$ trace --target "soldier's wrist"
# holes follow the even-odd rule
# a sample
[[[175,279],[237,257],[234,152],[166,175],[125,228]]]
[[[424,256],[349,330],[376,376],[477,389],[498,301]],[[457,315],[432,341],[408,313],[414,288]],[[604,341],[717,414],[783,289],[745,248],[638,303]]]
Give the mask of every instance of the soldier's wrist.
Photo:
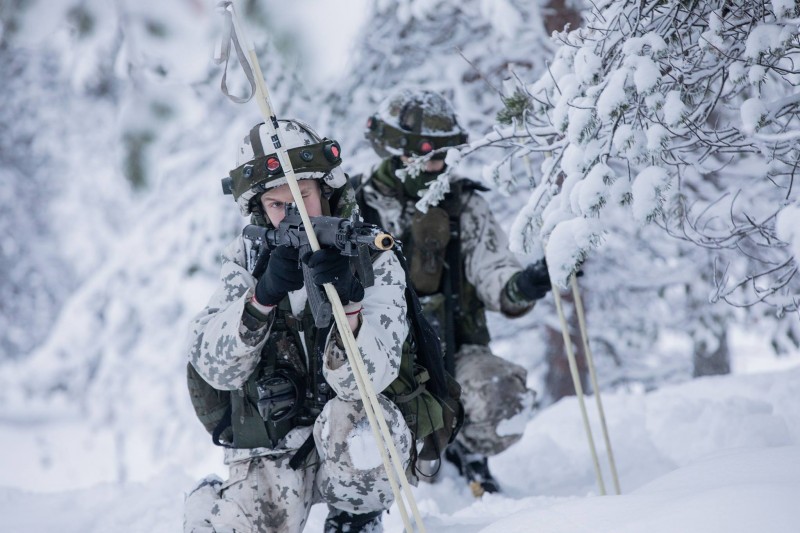
[[[254,296],[245,304],[243,318],[243,322],[246,327],[251,330],[255,330],[260,328],[269,320],[271,312],[275,306],[260,304]]]
[[[523,272],[517,272],[509,279],[504,288],[505,296],[510,303],[518,305],[531,303],[532,300],[525,296],[523,292],[519,289],[518,282]]]

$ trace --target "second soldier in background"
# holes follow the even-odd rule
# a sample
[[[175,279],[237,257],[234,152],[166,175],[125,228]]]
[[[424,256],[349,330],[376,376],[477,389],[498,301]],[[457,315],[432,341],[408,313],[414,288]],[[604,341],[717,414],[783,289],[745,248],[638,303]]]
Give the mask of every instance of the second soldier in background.
[[[461,386],[466,418],[458,439],[445,451],[445,458],[456,465],[476,495],[500,490],[488,468],[487,457],[503,451],[518,441],[524,424],[502,423],[529,413],[534,403],[535,393],[526,387],[526,369],[492,354],[485,310],[499,311],[509,317],[521,316],[530,310],[536,300],[542,298],[551,286],[544,260],[524,269],[508,248],[507,238],[494,216],[489,205],[478,193],[486,189],[476,182],[457,176],[450,177],[450,191],[442,202],[422,213],[414,206],[430,183],[445,170],[445,153],[435,153],[419,173],[403,174],[410,157],[428,154],[434,150],[464,143],[467,137],[448,101],[438,93],[425,90],[402,90],[388,97],[367,123],[366,137],[383,160],[368,176],[357,180],[358,198],[365,220],[377,224],[402,239],[405,254],[410,264],[411,279],[430,321],[437,327],[451,369]]]

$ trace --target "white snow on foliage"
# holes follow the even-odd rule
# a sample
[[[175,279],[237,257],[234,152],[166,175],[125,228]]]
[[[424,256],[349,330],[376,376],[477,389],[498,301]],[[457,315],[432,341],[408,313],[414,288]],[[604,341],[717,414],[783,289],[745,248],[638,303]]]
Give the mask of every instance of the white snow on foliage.
[[[782,27],[777,25],[767,24],[761,24],[752,30],[747,39],[745,46],[744,57],[756,60],[762,55],[774,51],[780,46],[781,42],[780,38]]]
[[[665,189],[669,187],[670,183],[670,177],[667,171],[661,167],[651,166],[642,170],[635,178],[632,185],[632,190],[633,202],[632,206],[634,218],[643,224],[655,216],[662,210],[665,199],[664,194]]]
[[[518,34],[520,21],[516,8],[507,0],[481,0],[481,14],[502,34],[507,37],[511,38]]]
[[[779,20],[790,18],[798,13],[798,6],[796,0],[771,0],[774,12]]]
[[[768,111],[760,98],[755,97],[747,100],[741,105],[741,113],[742,127],[743,131],[749,134],[753,134],[759,129],[768,113]]]
[[[551,279],[557,284],[566,287],[569,275],[573,273],[576,265],[583,261],[591,247],[597,245],[601,237],[601,225],[597,219],[575,218],[560,222],[553,230],[545,249],[546,258]]]
[[[581,83],[589,83],[593,82],[602,69],[602,62],[600,58],[587,48],[581,48],[576,52],[573,60],[575,72],[578,78]]]
[[[663,109],[664,118],[667,124],[671,126],[677,125],[684,116],[686,108],[681,99],[680,91],[674,90],[668,92],[665,98]]]
[[[599,163],[593,167],[582,181],[571,192],[571,202],[573,206],[573,211],[577,213],[581,213],[587,216],[597,212],[607,201],[609,189],[608,185],[613,183],[616,179],[616,175],[612,169],[603,163]]]
[[[800,205],[796,203],[795,204],[787,206],[778,213],[776,224],[776,230],[778,238],[788,243],[792,254],[796,263],[800,265]]]
[[[597,101],[597,111],[600,117],[604,120],[610,120],[627,102],[628,97],[626,93],[625,87],[628,76],[628,70],[621,69],[616,71],[611,75],[607,84]]]

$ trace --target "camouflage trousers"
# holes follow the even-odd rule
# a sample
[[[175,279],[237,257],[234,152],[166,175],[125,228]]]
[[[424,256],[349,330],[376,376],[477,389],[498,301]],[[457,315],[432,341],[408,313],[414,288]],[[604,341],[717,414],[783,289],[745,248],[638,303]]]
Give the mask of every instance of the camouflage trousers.
[[[465,422],[457,438],[471,450],[489,456],[498,454],[520,440],[526,424],[529,419],[535,400],[535,392],[527,388],[526,383],[527,372],[525,368],[492,354],[488,346],[468,344],[462,346],[455,356],[456,378],[462,388],[462,398],[465,410]]]
[[[294,454],[294,450],[251,458],[231,464],[228,480],[224,482],[215,476],[207,477],[186,497],[184,527],[185,533],[298,533],[302,531],[313,503],[323,503],[348,513],[361,514],[387,509],[393,504],[393,494],[373,435],[361,401],[348,402],[335,398],[328,402],[315,422],[313,433],[316,446],[316,461],[308,461],[312,465],[294,471],[288,464]],[[381,395],[377,395],[397,450],[407,467],[413,442],[409,429],[397,407]]]

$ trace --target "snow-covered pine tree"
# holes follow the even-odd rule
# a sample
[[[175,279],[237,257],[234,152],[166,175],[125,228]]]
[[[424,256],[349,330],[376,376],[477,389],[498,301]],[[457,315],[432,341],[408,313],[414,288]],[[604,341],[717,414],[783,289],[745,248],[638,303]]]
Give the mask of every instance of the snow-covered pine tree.
[[[775,315],[798,311],[797,261],[787,245],[796,231],[775,226],[781,211],[796,203],[799,195],[793,183],[800,158],[797,87],[799,79],[798,5],[790,1],[697,1],[686,2],[628,1],[595,3],[584,28],[559,35],[560,46],[546,73],[530,84],[520,83],[516,91],[518,112],[512,121],[483,140],[493,145],[505,145],[512,160],[533,154],[545,155],[540,178],[513,230],[517,250],[534,250],[546,244],[548,261],[562,283],[601,243],[615,233],[632,235],[628,227],[653,222],[677,239],[679,252],[673,256],[689,258],[691,283],[666,277],[650,286],[648,301],[681,286],[692,289],[687,295],[692,323],[694,344],[713,353],[725,344],[720,317],[739,313],[701,304],[704,300],[725,301],[744,308],[761,301],[769,305],[746,310],[747,321],[773,321]],[[778,333],[775,344],[796,344],[798,325],[795,315],[770,327]],[[642,240],[631,239],[627,246],[647,249]],[[635,270],[615,273],[630,279]],[[717,341],[707,343],[711,330]],[[665,260],[666,256],[654,255],[652,260]]]
[[[0,223],[0,272],[0,360],[22,360],[47,336],[64,301],[86,275],[102,260],[103,248],[109,244],[115,231],[125,222],[124,180],[114,171],[115,107],[119,99],[110,61],[96,63],[82,54],[94,48],[119,49],[118,33],[113,28],[98,28],[77,3],[55,6],[21,2],[4,2],[0,19],[0,96],[4,103],[0,112],[0,203],[4,206]]]
[[[797,267],[775,234],[775,216],[798,194],[791,186],[798,160],[798,108],[796,59],[800,53],[797,22],[798,7],[788,1],[743,1],[644,2],[608,2],[597,4],[587,28],[562,35],[562,44],[546,75],[524,89],[532,107],[525,117],[524,149],[548,152],[535,200],[518,223],[527,233],[520,244],[530,247],[538,238],[581,226],[579,219],[597,218],[602,222],[606,207],[628,203],[634,221],[664,221],[667,229],[697,244],[717,249],[736,249],[748,259],[742,272],[732,270],[720,284],[720,296],[733,302],[735,288],[751,287],[756,298],[786,311],[796,309],[793,300],[782,298]],[[592,246],[580,246],[558,267],[565,276]],[[598,232],[589,232],[582,241],[587,245]]]

